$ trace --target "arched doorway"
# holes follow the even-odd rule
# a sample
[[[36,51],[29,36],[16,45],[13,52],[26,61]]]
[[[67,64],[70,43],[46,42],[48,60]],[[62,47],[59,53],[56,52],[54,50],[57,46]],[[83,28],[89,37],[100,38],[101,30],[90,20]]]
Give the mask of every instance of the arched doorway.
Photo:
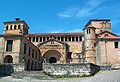
[[[57,63],[57,59],[55,57],[51,57],[50,59],[49,57],[49,63]]]
[[[56,50],[50,50],[46,51],[43,55],[44,61],[46,63],[57,63],[61,61],[60,59],[62,59],[62,56],[60,52]]]
[[[5,63],[13,63],[13,59],[12,56],[8,55],[6,57],[5,55],[4,62]]]

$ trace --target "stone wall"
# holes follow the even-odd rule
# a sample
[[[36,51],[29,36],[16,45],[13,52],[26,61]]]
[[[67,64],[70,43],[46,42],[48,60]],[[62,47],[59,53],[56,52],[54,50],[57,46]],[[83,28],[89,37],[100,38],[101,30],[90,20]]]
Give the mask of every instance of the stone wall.
[[[24,64],[1,64],[0,67],[0,77],[3,76],[7,76],[12,74],[13,73],[24,71]]]
[[[106,42],[104,39],[103,41],[99,41],[98,45],[97,46],[97,65],[102,66],[106,66],[107,65],[108,66],[109,65],[113,68],[120,68],[120,48],[119,45],[120,47],[120,43],[119,40],[115,40],[113,41],[112,39],[111,41],[109,40]],[[118,42],[119,42],[118,47],[118,48],[115,48],[114,43],[115,41]]]
[[[66,75],[70,76],[73,75],[82,76],[86,76],[94,74],[101,69],[100,68],[100,67],[96,65],[89,63],[74,64],[52,64],[44,63],[43,66],[43,71],[50,75]]]

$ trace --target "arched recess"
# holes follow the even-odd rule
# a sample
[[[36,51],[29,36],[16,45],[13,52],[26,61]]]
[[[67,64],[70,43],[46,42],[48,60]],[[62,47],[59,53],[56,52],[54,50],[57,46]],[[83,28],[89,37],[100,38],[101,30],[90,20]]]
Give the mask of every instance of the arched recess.
[[[32,60],[31,66],[31,70],[34,70],[34,61]]]
[[[27,70],[30,70],[31,68],[30,69],[31,63],[29,58],[28,57],[27,64]]]
[[[60,60],[62,57],[61,53],[59,51],[55,50],[49,50],[47,51],[43,54],[44,62],[49,63],[56,63],[60,62]]]
[[[34,67],[36,70],[37,66],[37,61],[35,61]]]
[[[12,56],[8,55],[4,57],[4,63],[13,63],[13,59]]]

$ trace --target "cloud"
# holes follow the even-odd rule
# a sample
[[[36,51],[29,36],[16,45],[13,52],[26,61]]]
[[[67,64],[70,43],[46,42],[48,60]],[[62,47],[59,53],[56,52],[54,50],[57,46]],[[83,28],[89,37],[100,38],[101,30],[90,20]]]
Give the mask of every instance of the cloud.
[[[69,18],[73,16],[78,12],[79,8],[73,7],[69,7],[71,8],[66,8],[65,11],[61,12],[57,14],[59,17],[65,18]]]
[[[93,15],[92,10],[94,9],[98,6],[104,2],[101,0],[90,0],[85,7],[84,7],[79,11],[78,12],[77,16],[80,17],[88,16],[92,13]]]
[[[85,6],[79,7],[71,7],[73,8],[70,7],[65,9],[65,11],[59,13],[58,16],[64,18],[77,17],[85,17],[91,15],[91,12],[93,15],[92,11],[96,8],[97,9],[96,7],[98,7],[103,3],[107,1],[108,0],[88,0],[86,4],[83,5]]]

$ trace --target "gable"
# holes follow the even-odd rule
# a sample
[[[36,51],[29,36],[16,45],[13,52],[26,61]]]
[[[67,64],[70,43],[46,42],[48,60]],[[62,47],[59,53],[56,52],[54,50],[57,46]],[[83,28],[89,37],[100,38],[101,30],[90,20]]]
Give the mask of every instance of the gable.
[[[62,45],[60,46],[68,45],[64,42],[62,42],[54,39],[50,39],[50,40],[43,42],[39,44],[38,43],[38,47],[43,46],[50,46],[55,45],[53,46],[57,45],[55,46]]]
[[[103,32],[99,34],[98,33],[98,38],[102,38],[109,39],[120,39],[120,36],[117,35],[107,31],[105,31]]]

